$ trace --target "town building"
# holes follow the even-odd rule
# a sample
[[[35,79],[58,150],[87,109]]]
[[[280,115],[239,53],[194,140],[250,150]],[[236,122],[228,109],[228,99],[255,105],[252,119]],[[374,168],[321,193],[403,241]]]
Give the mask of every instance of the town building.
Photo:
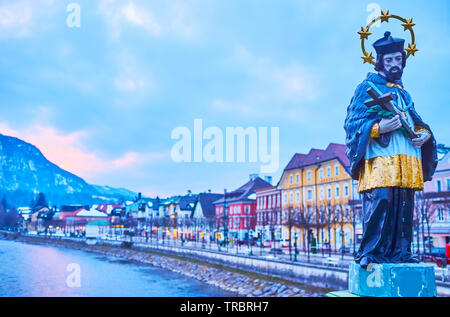
[[[418,193],[416,196],[416,208],[419,208],[419,214],[424,214],[425,221],[420,221],[419,235],[423,231],[424,235],[428,236],[428,230],[433,242],[433,247],[444,248],[446,244],[450,243],[450,152],[447,152],[438,162],[436,170],[432,180],[424,183],[424,194]]]
[[[215,209],[214,202],[218,200],[223,197],[223,194],[220,194],[208,192],[209,193],[202,193],[198,194],[190,222],[191,226],[188,228],[188,232],[192,232],[192,233],[197,241],[201,240],[205,238],[207,242],[213,240],[215,219]]]
[[[272,185],[255,174],[251,174],[248,182],[234,191],[224,193],[223,197],[214,202],[216,222],[215,221],[216,238],[220,240],[229,239],[240,241],[246,240],[253,237],[256,237],[255,233],[256,221],[256,190],[262,188],[271,186]]]
[[[306,154],[295,154],[285,168],[277,187],[281,191],[283,222],[282,238],[285,244],[289,239],[289,232],[291,236],[291,244],[296,236],[298,245],[306,248],[309,243],[317,243],[318,247],[331,248],[337,250],[344,246],[348,248],[356,247],[362,235],[361,216],[361,197],[357,191],[357,181],[352,180],[349,170],[349,161],[345,153],[347,148],[342,144],[330,143],[326,149],[312,149]]]
[[[281,240],[282,232],[281,198],[281,191],[275,186],[268,187],[255,190],[256,194],[256,216],[257,220],[255,229],[261,242],[268,241],[274,243]]]

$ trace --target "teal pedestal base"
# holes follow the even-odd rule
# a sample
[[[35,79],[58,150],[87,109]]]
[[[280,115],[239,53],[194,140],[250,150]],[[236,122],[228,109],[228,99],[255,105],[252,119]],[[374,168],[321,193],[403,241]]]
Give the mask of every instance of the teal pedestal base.
[[[326,297],[360,297],[357,295],[353,294],[348,291],[334,291],[326,294]]]
[[[435,277],[434,266],[430,264],[411,264],[407,263],[393,264],[388,263],[384,264],[372,264],[366,269],[361,268],[359,264],[352,262],[349,268],[349,292],[355,295],[361,296],[378,297],[432,297],[437,296],[437,291]]]

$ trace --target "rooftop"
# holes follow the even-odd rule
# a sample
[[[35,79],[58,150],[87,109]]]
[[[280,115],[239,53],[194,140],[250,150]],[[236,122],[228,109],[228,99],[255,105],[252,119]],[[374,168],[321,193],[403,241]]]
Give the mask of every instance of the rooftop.
[[[325,150],[317,149],[312,148],[308,154],[301,154],[299,153],[295,154],[287,165],[285,171],[299,168],[320,163],[334,159],[338,159],[346,169],[350,164],[348,159],[345,153],[348,148],[343,144],[330,143]]]

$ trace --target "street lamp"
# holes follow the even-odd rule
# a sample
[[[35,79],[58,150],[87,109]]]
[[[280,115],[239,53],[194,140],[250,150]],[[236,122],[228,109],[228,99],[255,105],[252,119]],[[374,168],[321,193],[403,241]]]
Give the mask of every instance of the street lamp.
[[[262,256],[263,246],[263,240],[264,242],[263,235],[263,231],[261,228],[259,233],[260,241],[260,256]]]
[[[297,245],[297,233],[295,233],[294,240],[294,261],[297,261],[297,256],[298,252]]]
[[[248,234],[250,248],[249,255],[251,256],[253,255],[252,248],[252,243],[251,243],[253,236],[253,234],[250,230],[249,232],[249,236]]]
[[[224,241],[226,245],[227,253],[228,251],[228,216],[228,212],[226,202],[226,197],[227,191],[228,190],[224,189],[224,226]]]

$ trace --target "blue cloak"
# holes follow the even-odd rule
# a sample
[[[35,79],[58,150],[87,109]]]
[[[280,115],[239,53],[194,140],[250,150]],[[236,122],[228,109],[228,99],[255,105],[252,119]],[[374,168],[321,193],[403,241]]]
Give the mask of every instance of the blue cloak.
[[[344,124],[344,128],[346,132],[346,141],[347,149],[346,154],[350,162],[350,172],[353,179],[358,180],[360,170],[363,166],[366,149],[370,136],[370,132],[373,124],[380,121],[383,118],[374,112],[368,112],[364,102],[372,98],[366,92],[370,88],[369,81],[376,85],[383,94],[389,92],[394,92],[396,88],[390,88],[386,86],[386,79],[379,75],[374,73],[368,73],[367,78],[357,87],[354,95],[347,109],[347,116]],[[420,126],[427,129],[431,133],[431,137],[421,148],[423,176],[425,181],[430,181],[435,171],[437,163],[437,156],[436,141],[430,128],[420,117],[417,113],[413,104],[410,110],[410,114],[414,122],[415,126]],[[375,140],[382,146],[388,146],[391,133],[385,133]],[[408,92],[403,89],[399,91],[408,105],[412,100]],[[403,86],[400,81],[396,83]]]

